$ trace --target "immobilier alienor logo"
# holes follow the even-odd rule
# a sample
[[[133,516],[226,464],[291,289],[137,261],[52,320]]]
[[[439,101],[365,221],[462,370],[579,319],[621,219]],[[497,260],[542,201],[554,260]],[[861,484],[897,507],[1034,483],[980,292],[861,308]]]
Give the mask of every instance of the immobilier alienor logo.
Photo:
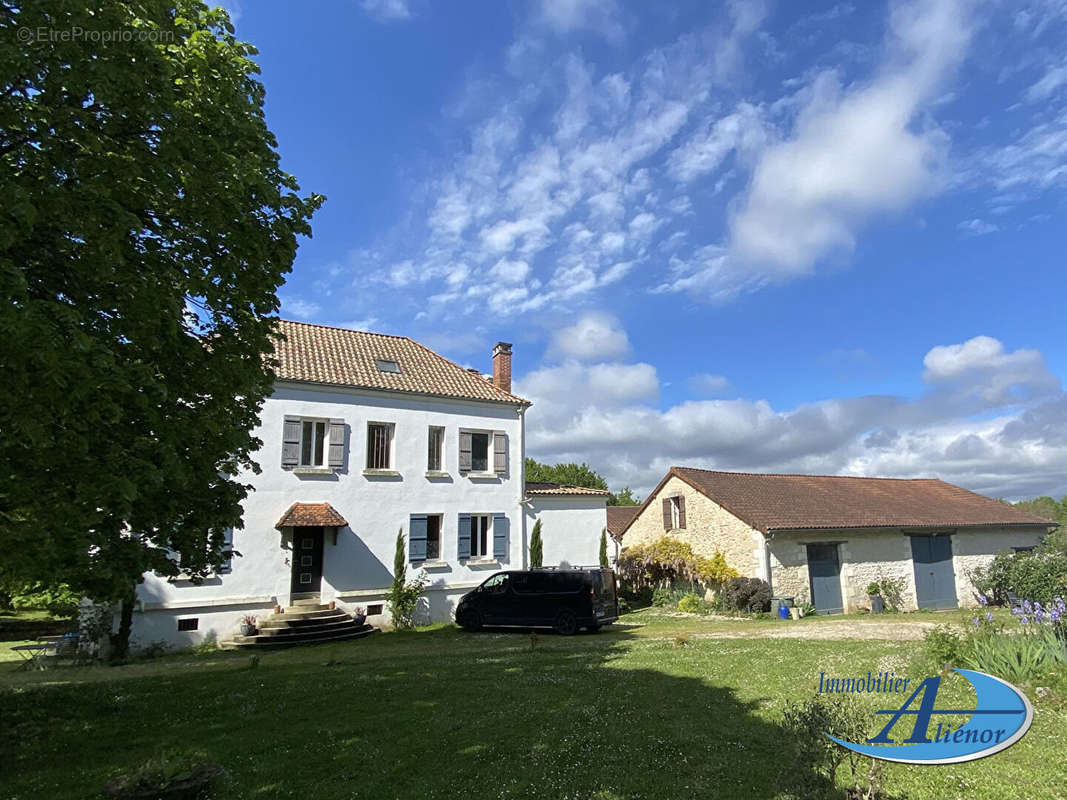
[[[995,676],[967,669],[954,669],[969,681],[977,698],[973,708],[937,708],[937,699],[941,676],[923,679],[899,707],[879,710],[873,713],[889,718],[878,734],[862,743],[849,742],[827,734],[830,739],[851,750],[874,758],[910,764],[950,764],[979,759],[1001,751],[1020,740],[1033,723],[1033,708],[1024,694],[1014,686]],[[842,694],[905,695],[912,679],[898,677],[892,672],[869,673],[864,677],[828,677],[822,672],[819,677],[819,693]],[[969,717],[963,724],[956,725],[962,717]],[[931,730],[936,717],[936,729]]]

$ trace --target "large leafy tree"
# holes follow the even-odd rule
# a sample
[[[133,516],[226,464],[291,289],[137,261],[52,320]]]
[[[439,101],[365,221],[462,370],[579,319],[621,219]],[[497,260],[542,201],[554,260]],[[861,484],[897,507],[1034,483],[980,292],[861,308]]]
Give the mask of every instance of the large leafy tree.
[[[545,464],[528,457],[525,461],[525,477],[527,481],[556,483],[587,488],[608,490],[607,481],[598,473],[584,463],[558,463],[554,465]],[[621,491],[609,494],[607,505],[638,505],[639,501],[634,496],[631,489],[627,487]]]
[[[295,179],[280,169],[275,139],[266,126],[254,47],[236,40],[226,14],[194,0],[107,1],[0,0],[0,292],[0,372],[5,377],[0,412],[0,582],[63,582],[98,599],[125,600],[127,634],[132,590],[144,570],[176,571],[169,553],[181,553],[181,570],[200,577],[219,567],[225,529],[238,526],[247,487],[234,478],[243,469],[256,469],[251,456],[259,443],[250,433],[273,379],[268,358],[279,289],[321,196],[301,197]]]

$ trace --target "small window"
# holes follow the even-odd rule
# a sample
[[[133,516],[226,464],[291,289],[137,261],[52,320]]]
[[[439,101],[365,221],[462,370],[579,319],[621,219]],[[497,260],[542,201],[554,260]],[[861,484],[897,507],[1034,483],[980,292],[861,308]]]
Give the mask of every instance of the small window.
[[[367,610],[366,612],[367,616],[377,616],[382,614],[384,610],[384,604],[371,604],[367,606]]]
[[[429,426],[428,449],[428,455],[427,470],[433,472],[443,471],[443,450],[445,430],[443,427],[433,426]]]
[[[178,631],[194,631],[198,630],[199,618],[185,618],[177,620],[177,627]]]
[[[303,420],[301,427],[300,454],[300,466],[313,467],[322,467],[324,460],[324,456],[326,436],[326,422],[317,420]]]
[[[367,468],[372,469],[386,470],[391,468],[391,443],[393,432],[393,425],[384,423],[368,423]]]
[[[471,434],[472,457],[471,468],[473,472],[488,472],[489,466],[489,457],[490,433],[478,433],[476,432]]]
[[[1031,553],[1035,550],[1035,546],[1025,546],[1021,547],[1012,547],[1013,551],[1017,554],[1024,553]]]
[[[381,372],[386,373],[401,374],[401,370],[398,362],[391,360],[377,359],[376,362],[377,367]]]
[[[671,515],[671,529],[677,529],[684,528],[684,522],[682,516],[682,501],[681,497],[670,497]]]
[[[489,537],[490,521],[489,515],[472,515],[471,520],[471,558],[484,557],[489,555],[490,535]]]
[[[427,521],[426,556],[427,560],[436,560],[440,558],[441,550],[441,537],[442,519],[441,515],[428,515]]]

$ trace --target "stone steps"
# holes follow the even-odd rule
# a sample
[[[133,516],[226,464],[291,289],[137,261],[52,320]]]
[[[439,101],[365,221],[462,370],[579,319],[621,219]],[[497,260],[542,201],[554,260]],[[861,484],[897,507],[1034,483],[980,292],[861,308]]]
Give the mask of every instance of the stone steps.
[[[251,636],[237,635],[221,645],[228,649],[271,649],[321,643],[342,641],[364,637],[380,631],[369,624],[357,624],[351,615],[340,609],[333,609],[318,603],[301,603],[287,608],[281,613],[273,614],[259,621],[257,633]]]

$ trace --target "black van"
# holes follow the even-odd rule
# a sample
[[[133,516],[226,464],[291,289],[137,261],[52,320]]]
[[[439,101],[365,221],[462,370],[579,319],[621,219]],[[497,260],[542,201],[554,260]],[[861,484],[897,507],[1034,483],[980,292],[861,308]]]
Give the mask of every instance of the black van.
[[[462,597],[456,609],[456,622],[466,630],[475,632],[484,626],[537,627],[550,627],[560,634],[569,635],[584,627],[592,632],[617,620],[618,614],[615,577],[611,569],[596,568],[553,568],[500,572],[491,576],[478,587]]]

